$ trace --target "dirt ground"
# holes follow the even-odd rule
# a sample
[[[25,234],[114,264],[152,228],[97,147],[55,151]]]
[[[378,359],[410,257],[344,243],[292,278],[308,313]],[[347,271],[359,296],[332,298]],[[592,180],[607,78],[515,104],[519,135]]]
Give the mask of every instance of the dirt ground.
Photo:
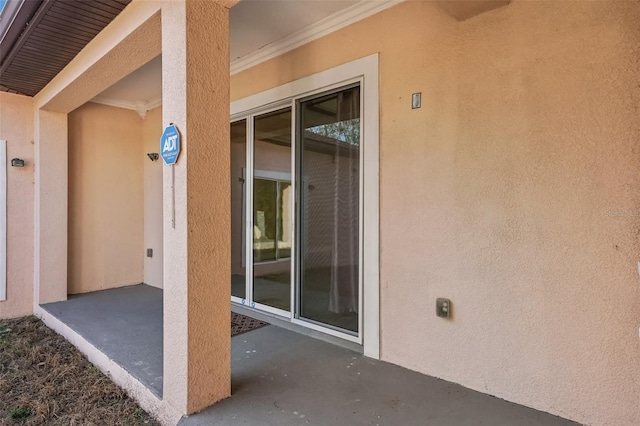
[[[113,425],[158,425],[156,421],[145,412],[121,389],[113,383],[95,367],[74,347],[63,338],[49,329],[38,319],[33,316],[14,320],[0,320],[0,425],[94,425],[98,426]]]

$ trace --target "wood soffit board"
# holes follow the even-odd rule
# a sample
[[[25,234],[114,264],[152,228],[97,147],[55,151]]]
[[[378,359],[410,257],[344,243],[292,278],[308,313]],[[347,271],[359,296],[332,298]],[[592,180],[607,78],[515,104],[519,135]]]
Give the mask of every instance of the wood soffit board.
[[[33,96],[43,88],[105,27],[129,4],[132,0],[28,0],[18,13],[7,35],[0,45],[0,91]],[[21,27],[16,31],[15,24]]]

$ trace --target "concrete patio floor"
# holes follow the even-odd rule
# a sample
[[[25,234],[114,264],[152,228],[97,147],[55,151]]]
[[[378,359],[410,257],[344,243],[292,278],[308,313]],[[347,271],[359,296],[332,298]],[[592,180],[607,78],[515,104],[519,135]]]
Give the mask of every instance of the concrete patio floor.
[[[163,290],[142,284],[71,296],[65,301],[41,305],[44,309],[63,322],[93,345],[126,370],[160,398],[162,396],[163,354]]]
[[[560,426],[577,424],[568,420],[492,397],[455,384],[420,374],[388,363],[370,359],[357,352],[272,325],[232,337],[232,396],[200,413],[182,419],[179,425],[357,425],[512,426]],[[145,285],[140,285],[74,296],[67,301],[44,305],[45,309],[72,328],[158,395],[162,396],[162,291]]]
[[[232,338],[232,397],[192,416],[183,418],[179,424],[186,425],[362,425],[507,426],[549,426],[576,425],[567,420],[470,390],[455,384],[427,376],[388,363],[373,360],[353,351],[274,326],[269,326]]]

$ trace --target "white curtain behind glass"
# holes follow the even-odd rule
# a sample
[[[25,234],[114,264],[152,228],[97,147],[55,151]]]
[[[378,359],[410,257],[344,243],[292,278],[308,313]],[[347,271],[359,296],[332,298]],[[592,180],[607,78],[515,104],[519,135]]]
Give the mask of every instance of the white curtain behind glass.
[[[338,94],[338,107],[336,128],[338,132],[335,137],[338,141],[335,149],[333,181],[334,191],[333,240],[331,270],[331,280],[329,306],[330,311],[336,313],[358,313],[359,230],[359,195],[360,121],[359,91],[347,91]]]

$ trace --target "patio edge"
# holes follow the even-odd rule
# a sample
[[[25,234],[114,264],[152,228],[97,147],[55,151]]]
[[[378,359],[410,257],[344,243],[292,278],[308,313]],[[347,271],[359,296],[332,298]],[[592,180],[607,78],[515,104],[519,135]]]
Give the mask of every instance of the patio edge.
[[[142,408],[154,417],[164,426],[175,426],[183,416],[179,412],[159,398],[137,379],[71,328],[40,306],[34,306],[34,315],[41,319],[45,325],[66,339],[87,357],[89,361],[97,367],[117,385],[124,389],[130,397],[134,399]]]

